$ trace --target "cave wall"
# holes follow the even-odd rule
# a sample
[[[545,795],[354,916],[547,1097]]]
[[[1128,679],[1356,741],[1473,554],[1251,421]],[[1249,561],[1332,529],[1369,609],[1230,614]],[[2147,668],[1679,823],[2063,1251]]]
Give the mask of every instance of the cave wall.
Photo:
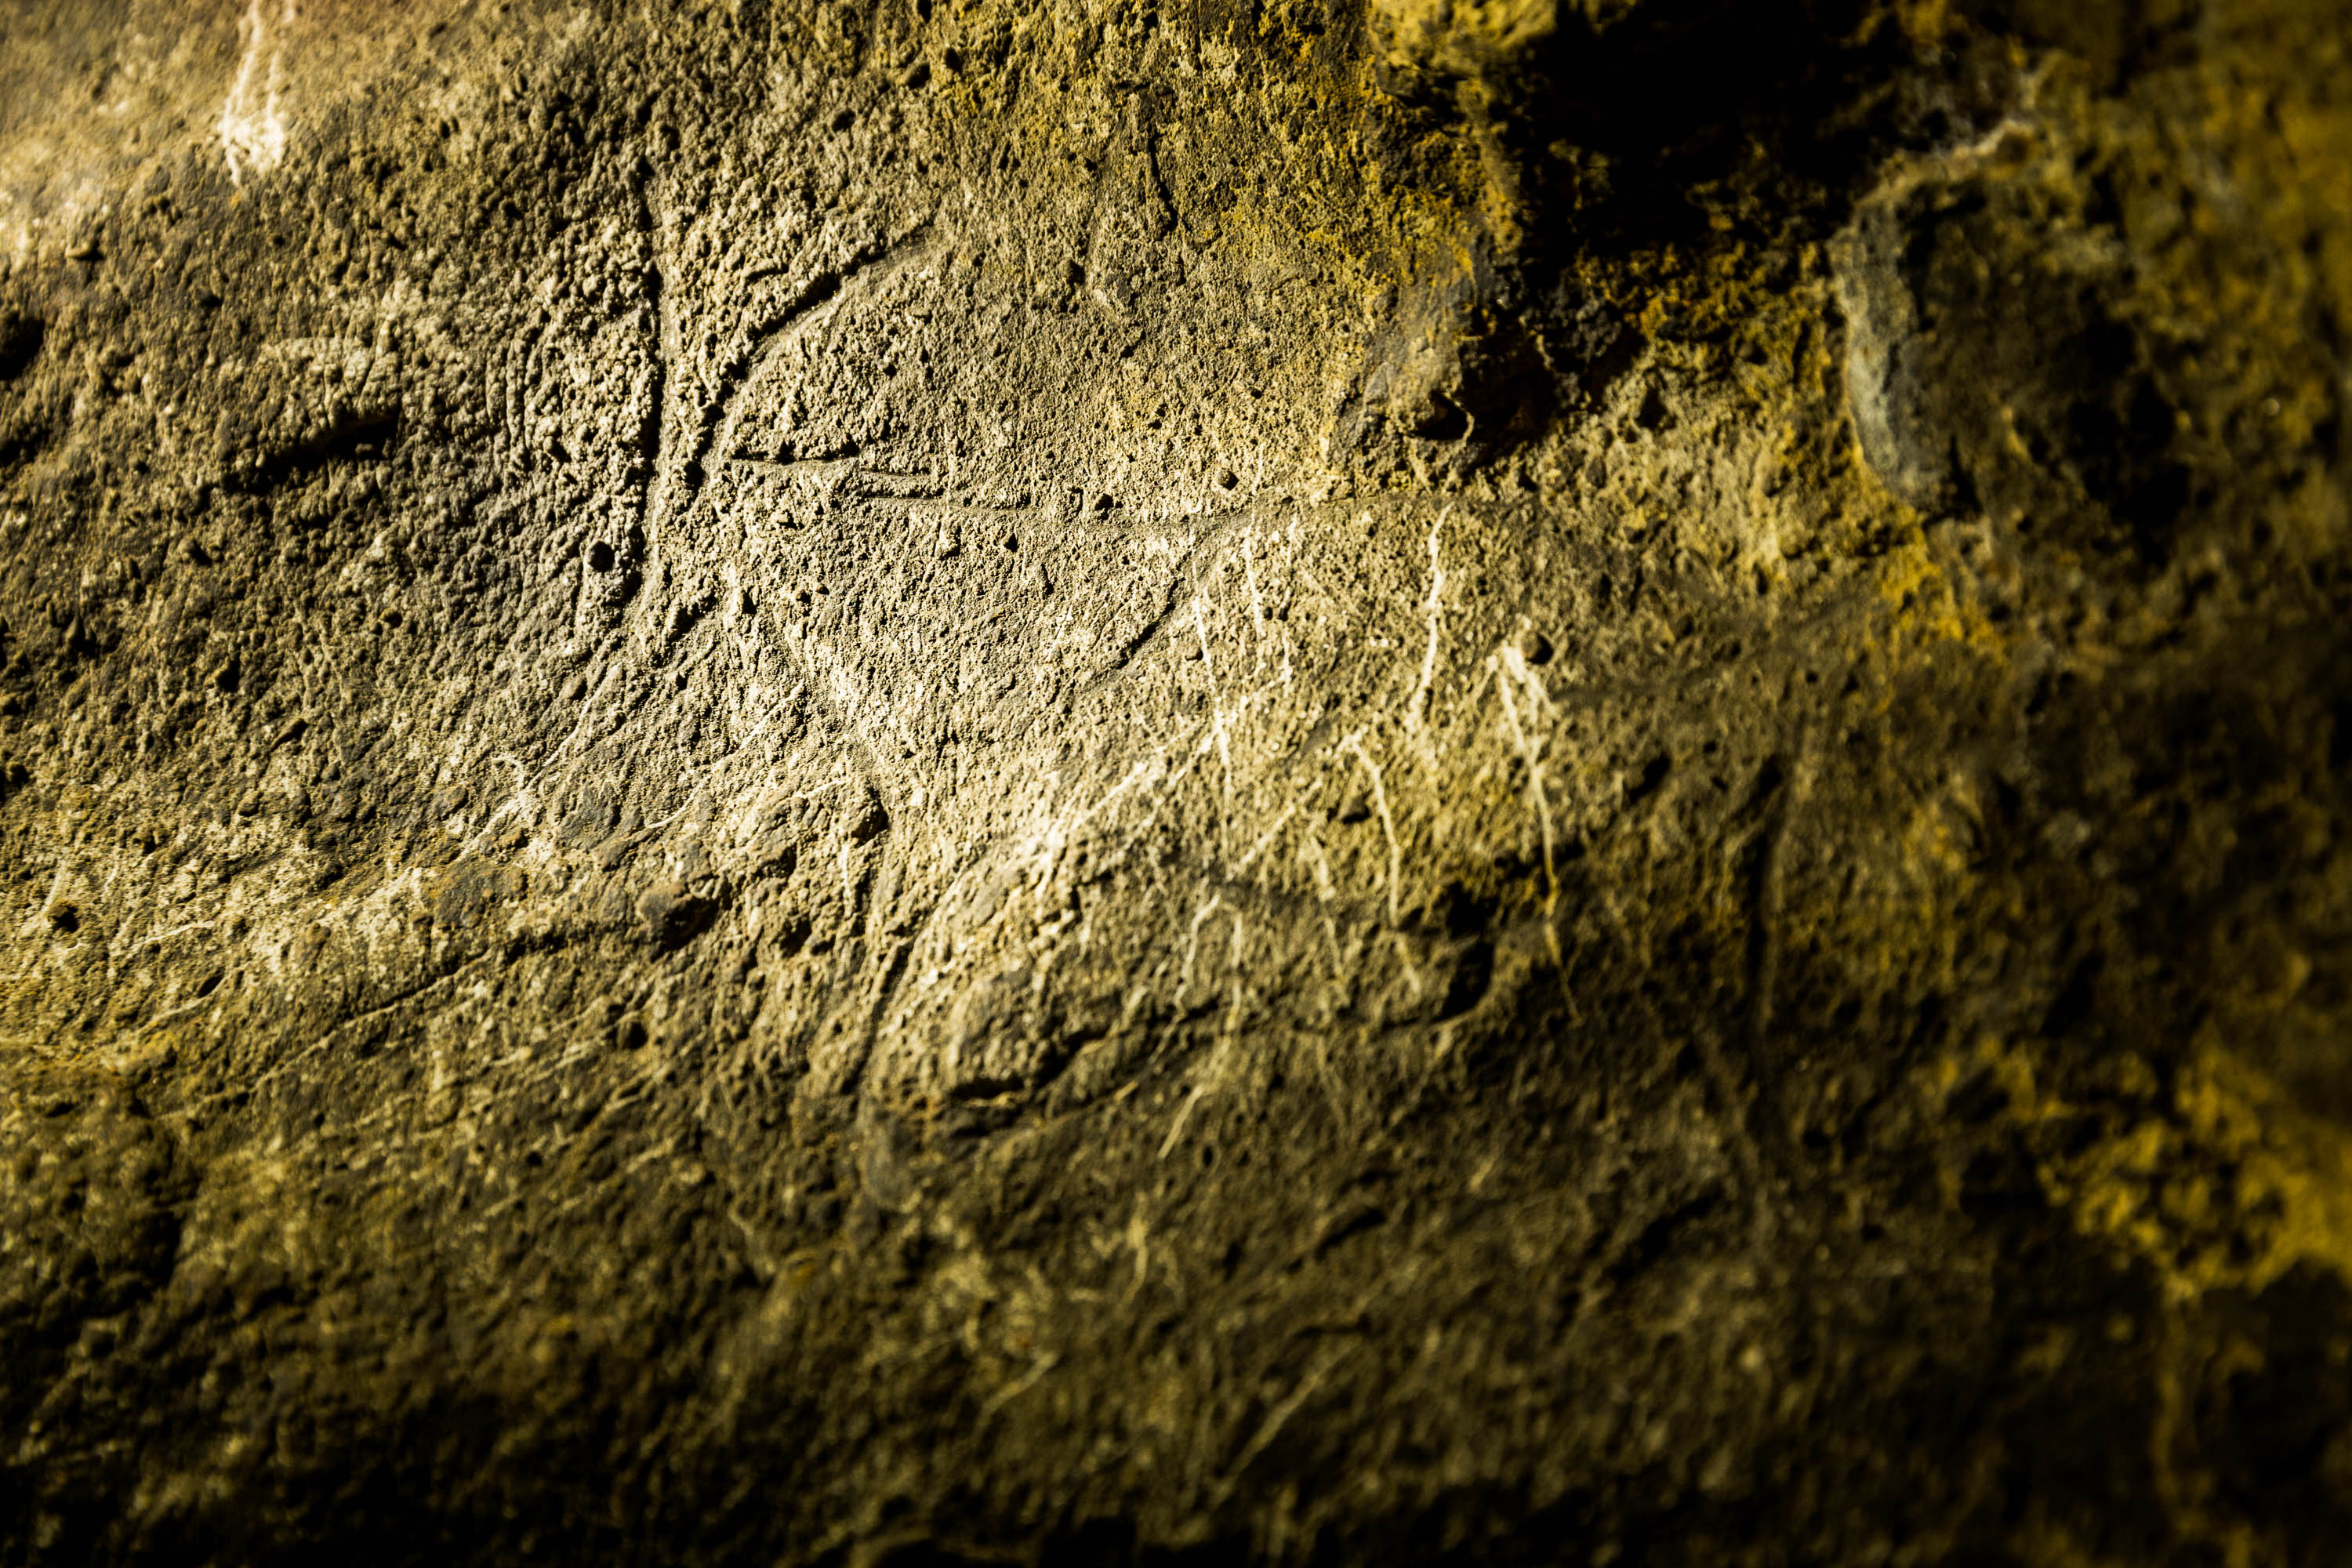
[[[2329,1563],[2352,1532],[2352,823],[2344,327],[2352,311],[2352,120],[2341,9],[2288,0],[1493,0],[1106,5],[1059,0],[625,5],[9,0],[0,35],[0,1539],[23,1562],[1192,1562]]]

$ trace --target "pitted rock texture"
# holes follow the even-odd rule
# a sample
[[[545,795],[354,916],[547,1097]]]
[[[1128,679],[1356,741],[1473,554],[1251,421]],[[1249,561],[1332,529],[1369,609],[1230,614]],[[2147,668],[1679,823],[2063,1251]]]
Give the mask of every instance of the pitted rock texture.
[[[1066,0],[594,5],[11,0],[0,33],[0,1541],[23,1563],[2333,1563],[2352,1533],[2352,573],[2343,423],[2352,297],[2352,138],[2343,17],[2299,0],[1625,0],[1107,6]]]

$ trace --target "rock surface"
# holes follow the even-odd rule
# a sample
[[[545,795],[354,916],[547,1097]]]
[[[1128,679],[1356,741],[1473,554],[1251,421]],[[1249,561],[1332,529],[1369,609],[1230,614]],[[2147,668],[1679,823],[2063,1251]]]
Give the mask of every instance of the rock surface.
[[[447,0],[8,0],[0,41],[0,1552],[12,1562],[1232,1562],[2335,1563],[2352,1525],[2352,541],[2343,420],[2352,310],[2352,31],[2307,0],[1294,0],[1129,8],[1067,0],[739,0],[656,8]]]

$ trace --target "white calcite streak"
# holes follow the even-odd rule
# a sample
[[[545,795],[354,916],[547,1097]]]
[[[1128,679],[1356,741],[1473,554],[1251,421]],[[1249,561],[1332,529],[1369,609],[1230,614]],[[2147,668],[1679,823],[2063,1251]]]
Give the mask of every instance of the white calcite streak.
[[[272,27],[262,0],[251,0],[246,17],[239,24],[245,49],[236,79],[222,110],[218,128],[232,181],[241,186],[247,173],[267,173],[282,162],[288,132],[281,108],[282,54],[273,44]],[[293,21],[296,14],[293,0],[286,0],[279,26]]]

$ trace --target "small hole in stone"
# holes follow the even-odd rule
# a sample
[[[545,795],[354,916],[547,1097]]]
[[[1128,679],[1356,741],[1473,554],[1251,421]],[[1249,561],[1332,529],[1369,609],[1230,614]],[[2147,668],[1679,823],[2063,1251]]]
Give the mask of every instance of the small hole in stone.
[[[1432,441],[1449,442],[1462,440],[1469,432],[1468,416],[1450,398],[1442,393],[1433,393],[1430,399],[1431,406],[1427,415],[1421,420],[1417,434]]]
[[[614,552],[609,543],[600,541],[592,544],[587,553],[587,563],[592,571],[601,574],[610,572],[614,563]]]

